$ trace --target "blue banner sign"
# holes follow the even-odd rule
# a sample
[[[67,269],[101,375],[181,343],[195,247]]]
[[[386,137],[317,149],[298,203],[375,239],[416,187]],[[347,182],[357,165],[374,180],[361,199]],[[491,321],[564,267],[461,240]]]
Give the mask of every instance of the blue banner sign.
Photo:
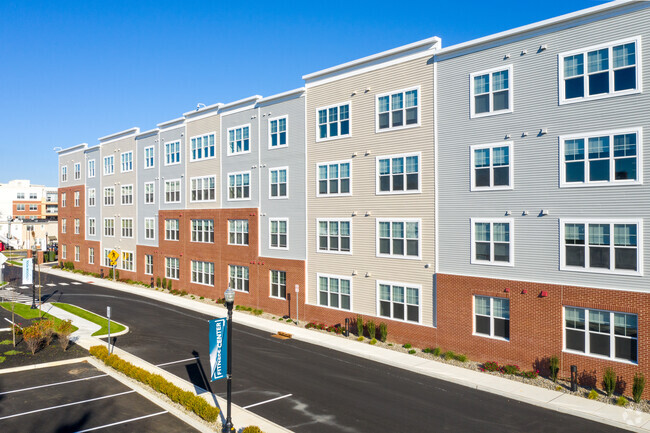
[[[33,284],[33,275],[34,269],[33,262],[33,258],[23,259],[22,274],[22,284],[26,285]]]
[[[220,318],[218,319],[209,320],[209,336],[211,382],[226,377],[227,373],[227,318]]]

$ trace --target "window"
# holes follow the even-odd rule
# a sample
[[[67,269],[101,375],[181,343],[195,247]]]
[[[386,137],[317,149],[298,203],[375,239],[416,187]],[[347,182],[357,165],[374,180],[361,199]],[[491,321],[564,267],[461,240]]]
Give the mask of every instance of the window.
[[[640,51],[640,37],[633,38],[565,53],[559,54],[560,86],[560,104],[606,97],[624,94],[636,93],[640,91],[640,77],[637,65],[637,55]]]
[[[61,207],[66,207],[66,199],[67,195],[65,192],[61,194]]]
[[[95,236],[96,234],[96,219],[94,218],[89,218],[88,221],[88,235],[91,236]]]
[[[129,205],[133,204],[133,185],[124,185],[122,186],[121,187],[121,204],[124,205]]]
[[[493,69],[470,74],[470,93],[471,117],[481,117],[495,114],[508,113],[513,111],[512,75],[513,69],[512,64],[504,68]]]
[[[332,162],[320,164],[318,166],[318,196],[334,196],[351,195],[351,173],[350,169],[351,165],[351,161],[338,161],[336,162]]]
[[[79,207],[80,205],[80,193],[79,191],[75,191],[74,194],[74,207]]]
[[[246,292],[249,292],[249,268],[245,266],[241,266],[229,265],[229,287],[234,290]]]
[[[73,172],[74,180],[79,180],[81,177],[81,167],[80,169],[81,164],[79,163],[75,163],[73,167]]]
[[[148,182],[144,184],[145,199],[144,200],[145,204],[153,204],[155,201],[155,186],[154,182]]]
[[[67,182],[67,166],[62,166],[61,169],[61,181],[63,182]]]
[[[19,211],[25,211],[25,204],[17,204],[16,206],[16,210]]]
[[[276,298],[286,299],[286,271],[281,271],[271,270],[271,297]]]
[[[626,130],[567,136],[560,137],[561,172],[560,183],[561,187],[580,186],[638,184],[642,177],[640,172],[641,166],[641,128],[634,130]]]
[[[419,246],[421,242],[420,225],[420,221],[411,219],[401,220],[391,220],[377,219],[377,256],[405,258],[419,258],[420,254]]]
[[[95,176],[95,159],[90,159],[92,160],[88,160],[88,168],[87,177],[90,178],[94,178]]]
[[[134,269],[133,253],[131,252],[123,251],[122,254],[122,269],[128,271],[133,271]]]
[[[62,245],[61,248],[61,257],[63,260],[67,259],[67,247],[66,245]]]
[[[25,194],[24,192],[22,193],[17,193],[17,199],[25,199]]]
[[[470,151],[472,171],[471,172],[471,191],[487,190],[513,189],[513,176],[511,152],[512,142],[492,144],[471,146]]]
[[[317,141],[336,138],[342,138],[350,136],[350,103],[345,103],[340,105],[321,108],[317,109],[318,124]]]
[[[32,204],[30,204],[29,207],[29,211],[38,211],[38,205]]]
[[[194,283],[212,286],[214,285],[214,264],[209,262],[196,261],[192,261],[191,265],[192,267],[192,274],[191,281]]]
[[[88,263],[90,264],[94,264],[94,247],[93,249],[92,247],[88,249]]]
[[[420,192],[420,182],[419,165],[420,153],[412,154],[394,155],[383,157],[377,157],[377,173],[376,194],[392,194],[415,193]]]
[[[419,125],[419,103],[418,98],[419,88],[414,88],[387,94],[377,95],[376,106],[377,120],[376,118],[377,131],[399,129],[406,127]]]
[[[30,200],[37,200],[37,193],[30,193],[29,196]]]
[[[196,202],[215,201],[215,188],[216,176],[204,176],[206,177],[192,178],[191,181],[191,201]]]
[[[213,132],[212,134],[201,136],[191,138],[191,161],[195,161],[213,158],[215,157],[215,135]]]
[[[80,234],[80,219],[76,218],[74,220],[74,233],[76,234]]]
[[[332,252],[351,253],[351,220],[326,220],[321,219],[317,220],[318,228],[318,252]]]
[[[569,307],[564,307],[565,337],[564,345],[566,351],[575,352],[616,360],[622,360],[636,363],[638,350],[637,323],[637,315],[633,314]]]
[[[510,266],[514,266],[514,220],[510,218],[498,218],[486,220],[472,218],[470,221],[471,225],[471,236],[472,240],[471,251],[471,263],[476,264],[488,264]]]
[[[288,219],[269,219],[270,229],[270,248],[279,249],[287,249],[288,242],[287,241],[287,233]]]
[[[152,146],[144,148],[144,168],[146,169],[155,167],[155,146]]]
[[[88,206],[90,207],[94,207],[96,202],[96,192],[95,188],[89,188],[88,191]]]
[[[110,260],[109,255],[111,251],[111,249],[104,249],[104,266],[108,267],[112,267],[111,263],[110,265]]]
[[[61,233],[66,233],[67,231],[67,219],[63,218],[61,221]]]
[[[145,260],[145,268],[144,273],[147,275],[153,275],[153,255],[146,255],[144,256]]]
[[[269,148],[274,149],[272,148],[285,147],[288,145],[287,138],[287,116],[271,119],[269,121]]]
[[[166,278],[169,278],[179,280],[179,259],[175,258],[165,257],[165,272]]]
[[[128,152],[121,153],[121,172],[128,172],[133,170],[133,152],[130,151]]]
[[[145,229],[145,233],[144,235],[146,240],[154,240],[155,238],[155,218],[146,218],[144,219]]]
[[[351,281],[349,278],[319,274],[318,275],[319,305],[322,306],[346,310],[351,310]]]
[[[288,198],[288,168],[276,168],[269,170],[270,180],[270,199],[279,198]]]
[[[561,270],[568,270],[641,275],[641,247],[637,244],[642,240],[641,228],[641,220],[568,220],[560,220],[561,239],[560,266]]]
[[[191,222],[191,238],[192,242],[214,243],[214,221],[211,219],[192,219]]]
[[[74,261],[79,262],[80,260],[80,248],[79,246],[75,246],[74,249]]]
[[[172,240],[179,241],[179,219],[165,219],[165,240]]]
[[[245,172],[241,173],[237,173],[229,174],[229,193],[228,200],[245,200],[250,199],[250,172]]]
[[[165,143],[165,165],[174,165],[180,163],[180,141]]]
[[[180,180],[170,180],[165,182],[165,203],[180,203],[180,195],[181,193]]]
[[[390,318],[397,320],[420,323],[420,309],[419,294],[420,290],[419,286],[413,286],[408,284],[384,282],[377,281],[378,291],[378,316]]]
[[[114,155],[112,155],[104,157],[103,162],[104,160],[104,175],[110,175],[114,174]]]
[[[229,239],[228,243],[232,245],[248,245],[249,238],[248,225],[248,220],[229,220]]]
[[[110,237],[114,237],[115,235],[115,222],[114,218],[105,218],[104,221],[104,236]]]
[[[114,201],[115,191],[114,187],[105,187],[104,190],[104,205],[107,206],[112,206],[114,205]]]
[[[249,132],[250,126],[249,125],[233,128],[228,129],[228,143],[227,154],[232,155],[250,152],[250,143]]]
[[[474,333],[477,335],[485,336],[507,340],[509,340],[509,299],[505,298],[500,298],[480,296],[474,296],[474,314],[475,318],[474,329]]]
[[[121,221],[121,236],[124,238],[132,238],[133,236],[133,219],[131,218],[122,218]]]

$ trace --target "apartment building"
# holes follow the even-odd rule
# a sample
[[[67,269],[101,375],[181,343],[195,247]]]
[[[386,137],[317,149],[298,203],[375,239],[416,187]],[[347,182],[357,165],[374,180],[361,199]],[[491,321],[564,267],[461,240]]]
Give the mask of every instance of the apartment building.
[[[6,183],[0,183],[0,221],[7,221],[7,219],[36,220],[56,220],[58,212],[57,205],[57,187],[47,187],[43,185],[34,185],[28,180],[12,180]]]

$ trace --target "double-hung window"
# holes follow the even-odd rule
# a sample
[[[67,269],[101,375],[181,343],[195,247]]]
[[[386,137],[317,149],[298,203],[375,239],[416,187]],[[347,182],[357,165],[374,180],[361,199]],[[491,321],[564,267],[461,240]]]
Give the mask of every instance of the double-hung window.
[[[508,66],[477,72],[470,75],[470,106],[472,118],[504,113],[508,113],[513,111],[513,71],[512,64]]]
[[[345,310],[351,310],[351,279],[344,277],[332,275],[318,274],[319,305],[322,306]]]
[[[67,166],[62,166],[61,169],[61,181],[63,182],[67,182]]]
[[[473,218],[470,220],[471,228],[471,258],[470,262],[474,264],[487,264],[507,266],[514,266],[514,220],[511,218],[493,218],[489,219]]]
[[[420,153],[406,154],[384,156],[376,158],[376,171],[377,175],[376,186],[376,194],[393,194],[416,193],[420,193],[420,182],[421,178],[420,173]]]
[[[318,175],[318,187],[317,196],[340,196],[351,195],[351,161],[346,161],[338,161],[322,163],[317,165]]]
[[[165,240],[169,240],[178,241],[179,239],[179,219],[165,219]]]
[[[216,176],[204,176],[204,177],[191,178],[191,202],[198,202],[215,201],[215,190]]]
[[[67,195],[66,193],[62,193],[61,196],[61,207],[66,207]]]
[[[75,218],[74,221],[74,234],[80,234],[80,220],[79,218]]]
[[[113,268],[112,267],[111,262],[111,260],[109,256],[111,252],[111,249],[104,249],[104,266]]]
[[[67,219],[65,218],[64,217],[61,221],[61,233],[66,233],[67,231]]]
[[[74,261],[80,261],[80,248],[79,246],[75,246],[74,249]]]
[[[640,37],[637,37],[563,53],[559,54],[560,86],[560,104],[640,92],[641,88],[640,79],[639,55],[640,51]]]
[[[351,222],[349,219],[345,220],[338,220],[321,219],[317,220],[318,228],[318,252],[351,253]]]
[[[145,230],[144,234],[144,238],[148,240],[154,240],[155,238],[155,218],[145,218],[144,220]]]
[[[165,274],[166,278],[169,278],[177,280],[179,279],[179,270],[180,260],[177,258],[165,257]]]
[[[133,185],[124,185],[122,186],[121,187],[121,204],[124,205],[129,205],[133,204]]]
[[[37,193],[30,193],[29,195],[29,199],[32,200],[37,200]]]
[[[113,187],[105,187],[104,190],[104,205],[107,206],[112,206],[114,205],[115,193],[115,188]]]
[[[350,102],[328,107],[324,107],[317,109],[318,130],[317,135],[317,141],[337,138],[341,138],[350,136]]]
[[[32,204],[30,204],[29,207],[29,211],[33,212],[38,210],[38,205]],[[32,219],[34,218],[33,216]]]
[[[115,235],[115,219],[113,218],[104,218],[104,236],[109,237],[114,237]]]
[[[485,336],[507,340],[509,340],[509,306],[510,302],[508,298],[504,298],[480,296],[474,296],[474,333],[477,335]]]
[[[144,149],[144,168],[146,169],[150,168],[154,168],[155,164],[155,147],[153,146],[149,146]]]
[[[246,200],[250,199],[250,172],[243,172],[241,173],[232,173],[228,175],[229,181],[229,187],[228,200]]]
[[[65,260],[66,258],[67,260],[67,247],[66,245],[62,245],[61,248],[61,258]]]
[[[215,157],[215,133],[204,135],[191,138],[191,161],[196,161],[208,159]]]
[[[133,238],[133,219],[131,218],[122,218],[121,221],[121,236],[124,238]]]
[[[419,219],[377,219],[377,232],[376,253],[377,257],[413,258],[415,259],[420,258],[421,232],[420,227],[421,223]]]
[[[420,286],[406,284],[381,281],[377,281],[378,301],[377,307],[379,316],[403,321],[420,323]]]
[[[641,275],[642,253],[642,223],[640,219],[584,220],[562,219],[560,223],[561,242],[560,259],[560,269],[565,270],[570,270],[594,272],[624,274]]]
[[[275,249],[288,249],[288,219],[269,219],[270,233],[270,248]]]
[[[571,352],[636,363],[638,358],[638,316],[634,314],[580,308],[565,306],[564,311],[564,347],[567,352]]]
[[[25,211],[25,204],[17,204],[16,206],[16,210],[19,211]]]
[[[639,184],[642,177],[640,172],[641,164],[641,128],[629,130],[621,130],[588,134],[573,135],[560,137],[560,152],[561,164],[560,183],[561,187],[579,186]]]
[[[95,262],[94,258],[95,260],[94,251],[95,251],[93,247],[90,247],[88,250],[88,263],[90,264],[94,264]]]
[[[178,164],[181,162],[180,141],[176,141],[165,143],[165,166]]]
[[[211,219],[191,219],[191,242],[214,243],[214,221]]]
[[[103,158],[104,165],[104,175],[110,175],[114,174],[114,155],[110,155]]]
[[[81,164],[79,163],[75,163],[73,167],[73,172],[74,180],[79,180],[81,177]]]
[[[191,278],[192,283],[214,286],[214,263],[208,262],[196,261],[192,260],[191,265],[192,269],[192,273]]]
[[[24,192],[22,192],[17,193],[17,199],[20,200],[24,200],[25,198],[25,194]]]
[[[283,167],[281,168],[274,168],[269,170],[270,197],[271,199],[284,198],[288,198],[288,167]]]
[[[249,239],[249,231],[248,220],[229,220],[229,238],[228,243],[231,245],[248,245]]]
[[[153,255],[146,255],[144,256],[145,268],[144,273],[147,275],[153,275],[154,265],[153,259]]]
[[[227,154],[232,155],[241,154],[250,152],[250,125],[246,125],[228,129],[227,133],[228,135],[228,143]]]
[[[286,299],[286,272],[284,271],[270,270],[271,278],[271,297],[275,298]]]
[[[92,160],[88,160],[88,168],[87,177],[90,178],[94,178],[95,176],[95,159],[90,159]]]
[[[90,207],[94,207],[96,203],[96,192],[95,188],[89,188],[88,191],[88,206]]]
[[[471,191],[489,190],[513,189],[513,177],[512,142],[470,146],[471,168]]]
[[[147,204],[153,204],[155,201],[155,186],[154,182],[146,182],[148,183],[144,183],[144,203]]]
[[[273,149],[281,147],[285,147],[288,145],[287,138],[287,116],[283,116],[283,117],[271,119],[269,121],[269,148]]]
[[[377,114],[376,125],[376,131],[400,129],[406,127],[419,126],[419,97],[418,99],[419,88],[413,88],[385,94],[378,95],[376,101],[376,110]]]
[[[131,151],[127,152],[121,153],[121,172],[129,172],[133,170],[133,153],[134,152]]]
[[[234,290],[246,292],[249,292],[249,268],[245,266],[229,265],[229,287]]]
[[[181,181],[178,179],[174,180],[165,180],[165,203],[180,203],[181,199]]]
[[[80,205],[80,193],[79,191],[75,191],[74,194],[74,207],[79,207]],[[33,205],[30,205],[30,209],[31,207]]]
[[[128,271],[133,271],[134,269],[134,256],[133,252],[123,251],[122,254],[122,269]]]
[[[91,236],[95,236],[96,234],[96,219],[94,218],[89,218],[88,221],[88,235]]]

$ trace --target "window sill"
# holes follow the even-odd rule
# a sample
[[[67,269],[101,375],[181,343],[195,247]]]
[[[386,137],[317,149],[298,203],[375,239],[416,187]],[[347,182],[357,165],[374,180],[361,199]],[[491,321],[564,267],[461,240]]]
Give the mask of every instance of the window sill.
[[[210,156],[212,157],[200,158],[194,159],[190,159],[190,163],[196,162],[200,162],[205,161],[216,159],[216,156]]]
[[[475,265],[486,265],[490,266],[507,267],[514,267],[514,262],[501,262],[487,261],[483,261],[471,260],[470,264]]]
[[[335,251],[321,250],[319,249],[315,252],[324,254],[343,255],[351,255],[353,254],[352,251],[347,252]]]
[[[501,191],[514,190],[514,187],[515,186],[512,185],[508,186],[487,187],[470,187],[470,191],[474,192],[493,191]]]
[[[503,337],[492,336],[484,334],[473,332],[472,335],[478,337],[490,339],[498,341],[506,342],[510,342],[510,340],[509,339],[501,338]]]
[[[231,153],[227,153],[226,157],[227,156],[229,157],[232,156],[237,156],[242,155],[249,154],[253,151],[250,150],[249,151],[239,152]]]
[[[473,113],[470,116],[471,120],[472,119],[495,116],[505,114],[510,114],[514,112],[514,110],[512,109],[509,109],[505,110],[501,110],[492,112],[480,113],[479,114]]]
[[[288,144],[284,144],[286,145],[270,146],[268,146],[268,150],[273,150],[284,149],[289,147]]]
[[[269,298],[279,300],[286,300],[286,297],[281,297],[269,295]]]
[[[208,284],[195,281],[191,281],[192,285],[193,284],[204,286],[211,287],[215,287],[215,285],[213,284]]]
[[[637,366],[639,362],[635,362],[627,360],[593,354],[589,354],[582,352],[572,350],[568,349],[563,349],[563,353],[573,354],[578,355],[585,356],[591,358],[599,359],[608,361],[612,361],[624,364],[632,365]]]
[[[380,196],[383,195],[402,195],[419,194],[422,192],[419,188],[418,190],[402,191],[376,191],[376,195]]]
[[[350,138],[353,136],[350,134],[346,135],[342,135],[334,137],[322,138],[316,138],[316,141],[317,143],[330,141],[348,138]]]
[[[337,311],[343,311],[350,312],[352,311],[351,307],[350,309],[346,309],[342,308],[329,306],[327,305],[323,305],[319,303],[319,304],[316,305],[321,308],[325,308]],[[413,323],[415,323],[414,321]]]
[[[376,256],[378,258],[399,259],[406,260],[422,260],[421,256],[407,256],[393,255],[377,253]]]
[[[316,197],[319,198],[338,197],[348,197],[352,196],[352,193],[344,193],[340,194],[316,194]]]
[[[588,268],[590,269],[585,268],[575,267],[561,266],[559,271],[569,271],[585,273],[598,274],[620,275],[627,276],[643,276],[643,273],[639,271],[618,271],[614,270],[614,271],[608,269]]]
[[[381,129],[377,127],[376,128],[375,132],[378,133],[391,132],[395,131],[406,130],[421,127],[420,122],[416,123],[418,124],[413,124],[395,127],[383,128]]]
[[[180,165],[181,164],[180,160],[179,162],[171,163],[167,164],[166,162],[164,165],[165,167],[170,166]]]
[[[636,180],[624,181],[593,182],[588,182],[574,183],[560,182],[560,188],[578,188],[611,187],[633,186],[644,185],[641,179]]]
[[[584,96],[580,98],[576,98],[566,99],[564,97],[560,96],[559,106],[589,101],[596,100],[606,99],[620,96],[624,96],[642,93],[642,89],[633,89],[631,90],[627,90],[611,93],[607,93],[595,95]]]

